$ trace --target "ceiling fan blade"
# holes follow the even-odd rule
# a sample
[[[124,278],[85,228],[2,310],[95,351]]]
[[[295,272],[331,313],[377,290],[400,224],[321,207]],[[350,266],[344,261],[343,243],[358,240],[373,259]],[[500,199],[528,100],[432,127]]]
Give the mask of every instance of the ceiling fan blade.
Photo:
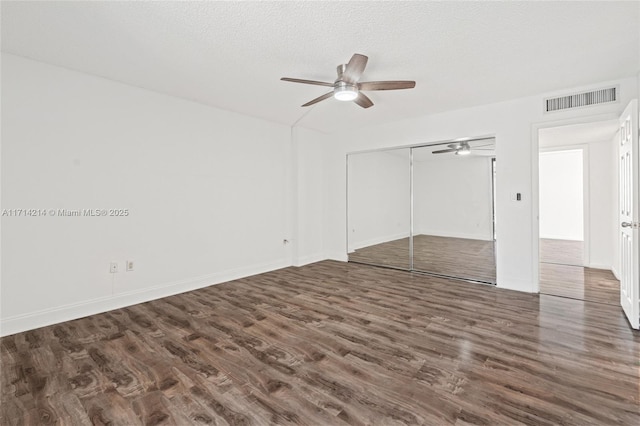
[[[342,75],[342,80],[347,83],[357,83],[363,72],[366,66],[368,60],[367,56],[355,53],[352,57],[348,63]]]
[[[367,97],[367,96],[360,92],[354,101],[355,103],[363,108],[368,108],[374,105],[370,98]]]
[[[433,150],[432,154],[439,154],[444,153],[455,152],[459,150],[457,149],[451,148],[453,149],[446,149],[434,151]]]
[[[473,149],[474,149],[490,146],[494,146],[494,145],[492,142],[491,144],[480,145],[476,145],[470,147]]]
[[[331,91],[304,104],[301,106],[304,107],[309,106],[315,104],[328,98],[333,96],[334,92],[332,91]]]
[[[415,81],[374,81],[370,82],[363,82],[358,85],[361,90],[389,90],[410,89],[415,87]]]
[[[283,77],[281,80],[290,82],[308,84],[324,86],[329,87],[333,87],[334,83],[323,82],[317,81],[300,79]]]

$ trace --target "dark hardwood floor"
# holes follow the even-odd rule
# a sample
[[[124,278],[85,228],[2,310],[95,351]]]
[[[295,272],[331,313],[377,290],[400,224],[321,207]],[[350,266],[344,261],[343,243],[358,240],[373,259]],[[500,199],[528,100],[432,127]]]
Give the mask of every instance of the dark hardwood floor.
[[[546,263],[540,263],[540,292],[544,294],[566,297],[582,300],[608,304],[620,306],[620,283],[615,277],[611,271],[607,270],[587,268],[579,266],[575,266]]]
[[[0,425],[63,424],[67,425],[254,424],[362,425],[366,424],[481,425],[640,425],[640,335],[630,329],[619,307],[550,296],[528,294],[401,271],[329,261],[298,268],[288,268],[2,338],[0,342],[2,387]]]
[[[496,277],[495,243],[490,241],[434,236],[430,235],[415,235],[413,239],[414,247],[414,259],[413,270],[432,273],[466,279],[495,283]],[[409,270],[410,264],[409,237],[362,248],[349,254],[348,261]]]
[[[583,262],[583,241],[575,241],[540,239],[540,292],[546,294],[620,306],[620,284],[611,271],[607,270],[589,268],[581,266]]]

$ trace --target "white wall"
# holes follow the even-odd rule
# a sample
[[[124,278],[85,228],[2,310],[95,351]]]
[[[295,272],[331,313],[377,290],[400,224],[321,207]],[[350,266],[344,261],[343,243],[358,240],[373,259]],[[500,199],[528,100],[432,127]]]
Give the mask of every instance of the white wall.
[[[612,141],[602,141],[589,144],[589,231],[590,235],[589,256],[589,266],[595,268],[615,270],[615,256],[618,240],[616,222],[615,218],[617,214],[617,189],[618,185],[617,144]]]
[[[9,55],[2,54],[2,209],[94,209],[127,208],[129,217],[2,217],[2,246],[1,333],[7,334],[143,301],[291,264],[291,251],[282,241],[291,237],[290,182],[296,179],[291,168],[291,131],[287,127]],[[306,224],[308,212],[322,208],[303,196],[300,201],[306,206],[301,223],[306,229],[303,243],[312,251],[322,251],[319,233]],[[303,184],[321,192],[318,164],[304,173]],[[109,274],[109,262],[118,261],[121,273]],[[123,272],[126,259],[135,261],[134,272]],[[321,155],[301,149],[305,156]]]
[[[346,175],[344,169],[344,158],[347,153],[370,149],[414,145],[422,143],[451,140],[462,137],[496,135],[496,158],[499,165],[497,176],[497,286],[530,292],[538,291],[538,264],[537,179],[537,128],[553,123],[557,125],[605,116],[609,118],[620,113],[629,101],[638,95],[637,78],[635,77],[559,91],[526,98],[431,115],[420,116],[392,123],[388,123],[331,136],[326,138],[325,169],[325,236],[324,240],[327,256],[337,259],[345,259],[347,250],[345,229],[346,195]],[[621,98],[619,102],[561,112],[545,114],[543,110],[543,98],[583,90],[588,90],[611,84],[619,85]],[[522,201],[510,201],[514,192],[522,193]]]
[[[410,233],[410,155],[408,149],[353,154],[348,156],[348,226],[349,252],[359,248],[393,240],[408,237]]]
[[[540,238],[583,241],[584,237],[583,202],[583,150],[567,150],[565,151],[541,152],[539,156],[539,208]]]
[[[296,209],[292,218],[294,231],[292,231],[294,256],[293,264],[299,266],[325,259],[323,239],[323,204],[324,200],[323,159],[324,146],[322,142],[325,135],[312,130],[301,128],[293,128],[293,165],[295,169],[293,174],[294,208]]]
[[[419,234],[485,240],[493,240],[493,226],[492,221],[493,209],[492,202],[491,157],[469,156],[441,155],[433,160],[423,161],[414,161],[414,233]]]

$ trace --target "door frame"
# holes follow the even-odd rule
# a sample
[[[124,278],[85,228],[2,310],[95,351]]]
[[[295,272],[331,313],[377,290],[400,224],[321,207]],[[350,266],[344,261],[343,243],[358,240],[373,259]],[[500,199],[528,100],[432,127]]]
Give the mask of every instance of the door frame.
[[[606,113],[558,120],[532,123],[531,128],[531,162],[531,192],[532,196],[531,209],[532,218],[531,237],[532,245],[531,262],[531,266],[533,274],[533,293],[540,293],[539,238],[539,134],[539,130],[549,128],[580,124],[586,124],[601,121],[615,120],[619,118],[619,113]]]

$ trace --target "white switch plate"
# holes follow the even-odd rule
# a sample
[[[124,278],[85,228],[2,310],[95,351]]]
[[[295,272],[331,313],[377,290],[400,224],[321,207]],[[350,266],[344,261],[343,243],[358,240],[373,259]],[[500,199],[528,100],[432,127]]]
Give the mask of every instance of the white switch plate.
[[[118,271],[118,263],[116,262],[111,262],[110,265],[110,273],[117,273]]]
[[[127,261],[126,262],[126,270],[127,272],[134,271],[134,261],[130,260],[129,260]]]

